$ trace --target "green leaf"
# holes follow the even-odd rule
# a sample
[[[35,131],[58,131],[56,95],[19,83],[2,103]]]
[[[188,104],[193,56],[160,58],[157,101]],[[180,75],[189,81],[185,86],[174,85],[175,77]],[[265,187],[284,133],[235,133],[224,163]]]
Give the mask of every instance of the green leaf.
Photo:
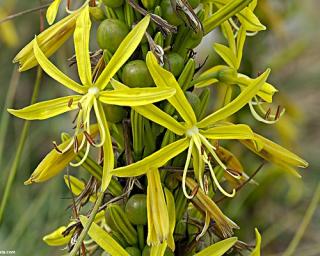
[[[253,0],[233,0],[235,1],[230,1],[211,16],[203,22],[204,29],[206,34],[208,33],[227,20],[245,8]]]
[[[184,120],[188,124],[192,126],[197,122],[195,114],[190,104],[184,94],[178,83],[172,73],[166,70],[159,65],[155,57],[152,52],[148,52],[146,60],[147,65],[151,75],[156,85],[160,88],[173,88],[176,90],[176,94],[172,97],[167,100],[173,105]]]
[[[127,60],[129,59],[132,54],[136,49],[140,43],[150,22],[150,16],[148,15],[140,21],[131,31],[122,42],[110,61],[105,68],[96,82],[95,85],[101,89],[104,89],[110,81],[110,80]]]
[[[161,167],[167,162],[182,152],[188,147],[189,143],[189,138],[184,138],[177,141],[166,146],[152,154],[137,162],[126,166],[117,168],[112,171],[112,174],[119,177],[132,177],[141,175],[146,173],[149,168],[156,168]]]
[[[250,256],[260,256],[261,244],[261,236],[257,228],[255,228],[256,238],[256,246],[252,252],[251,252]]]
[[[232,52],[232,50],[224,45],[216,43],[215,45],[214,43],[214,48],[218,55],[231,67],[235,69],[237,69],[237,57],[236,57],[234,52]]]
[[[216,122],[225,119],[238,111],[243,107],[250,102],[250,101],[259,91],[267,79],[268,76],[270,72],[270,69],[266,71],[261,75],[257,78],[253,80],[249,86],[240,93],[238,97],[225,106],[221,108],[212,114],[208,116],[201,121],[196,125],[200,128],[202,128],[207,127],[214,124]]]
[[[55,99],[47,101],[40,102],[26,107],[18,110],[8,109],[8,112],[17,117],[27,120],[42,120],[50,118],[61,114],[78,108],[78,103],[82,96],[76,95],[74,96],[68,96]],[[71,100],[72,104],[70,105]]]
[[[115,240],[104,230],[101,227],[94,223],[93,222],[88,232],[88,234],[101,248],[107,252],[112,255],[125,256],[130,256],[127,251],[123,248],[122,248],[120,244]],[[87,217],[81,215],[79,217],[82,224],[84,226],[86,225],[88,221]]]
[[[62,0],[54,0],[51,4],[47,10],[46,14],[46,18],[49,25],[52,25],[54,23],[57,13],[58,12],[61,1]]]
[[[195,255],[196,256],[209,256],[207,255],[214,256],[221,256],[225,254],[237,241],[238,240],[237,237],[233,237],[226,239],[216,243],[208,247]]]
[[[78,74],[83,85],[88,86],[92,86],[92,78],[91,63],[89,53],[89,46],[91,23],[89,9],[88,4],[81,12],[80,16],[78,18],[76,23],[76,27],[74,33],[74,42],[75,52],[77,63]]]
[[[37,41],[37,37],[35,37],[33,45],[34,53],[35,57],[37,60],[39,64],[46,73],[55,80],[63,85],[68,88],[78,93],[83,94],[86,92],[86,89],[82,86],[71,79],[62,72],[49,61],[49,60],[42,51],[39,46]]]
[[[128,88],[126,89],[119,89],[111,91],[104,91],[99,94],[99,101],[108,104],[112,104],[122,106],[138,106],[145,105],[160,101],[172,97],[175,93],[175,89],[171,88],[164,88],[166,89],[158,88]]]

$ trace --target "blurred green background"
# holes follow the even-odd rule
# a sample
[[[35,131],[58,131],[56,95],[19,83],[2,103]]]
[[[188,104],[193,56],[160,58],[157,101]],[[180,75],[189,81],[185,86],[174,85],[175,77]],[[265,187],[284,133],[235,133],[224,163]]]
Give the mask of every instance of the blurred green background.
[[[295,152],[301,154],[310,164],[309,168],[301,171],[301,181],[284,173],[268,163],[255,178],[259,185],[247,185],[234,200],[227,200],[221,205],[224,212],[242,227],[236,234],[240,239],[254,244],[254,228],[258,226],[263,238],[263,255],[280,255],[287,247],[298,227],[319,181],[320,155],[320,93],[319,89],[320,75],[320,20],[319,16],[320,2],[316,0],[259,0],[258,15],[269,30],[248,39],[244,54],[245,62],[241,69],[248,75],[254,76],[267,67],[273,68],[270,80],[281,92],[277,98],[277,103],[287,108],[287,114],[279,124],[270,126],[257,123],[249,113],[249,109],[245,109],[237,118],[253,126],[255,130],[290,148]],[[70,195],[63,181],[63,174],[44,184],[26,186],[22,185],[40,161],[52,147],[51,141],[59,139],[61,131],[71,131],[71,125],[64,116],[41,122],[32,122],[23,154],[4,215],[4,220],[0,225],[0,250],[15,250],[17,255],[62,255],[61,248],[50,248],[42,241],[42,237],[59,226],[68,223],[70,213],[67,207],[70,202]],[[10,107],[21,107],[29,104],[35,79],[36,69],[18,75],[12,61],[17,52],[39,32],[39,11],[12,20],[18,34],[18,45],[9,48],[0,37],[0,107],[2,121],[9,117],[7,132],[0,134],[0,144],[3,148],[0,165],[0,199],[2,197],[24,122],[8,115],[6,111],[8,98],[12,93],[13,97]],[[307,256],[320,255],[320,210],[318,210],[309,226],[295,254]],[[49,99],[69,93],[59,86],[45,75],[41,83],[39,100]],[[33,7],[39,6],[39,1],[34,0],[22,1],[10,1],[0,0],[0,7],[6,10],[8,15]],[[260,161],[239,145],[234,145],[233,152],[240,157],[249,174],[254,172]],[[55,56],[55,60],[64,72],[71,72],[65,60],[73,55],[72,41],[69,41]],[[197,58],[202,59],[212,52],[211,41],[220,40],[217,33],[206,40]],[[93,42],[90,48],[97,49]],[[217,61],[217,57],[213,55],[213,61]]]

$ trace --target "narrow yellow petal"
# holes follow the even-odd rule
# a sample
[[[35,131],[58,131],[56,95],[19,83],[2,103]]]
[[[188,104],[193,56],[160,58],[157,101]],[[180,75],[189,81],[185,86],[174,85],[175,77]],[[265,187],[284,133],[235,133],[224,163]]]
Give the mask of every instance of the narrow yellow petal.
[[[101,89],[103,89],[107,86],[111,79],[121,67],[130,57],[136,49],[140,43],[150,22],[150,16],[148,15],[140,21],[131,31],[122,42],[117,50],[105,68],[96,82],[95,85]]]
[[[209,256],[207,255],[214,256],[221,256],[225,254],[237,241],[238,239],[235,237],[231,237],[216,243],[199,252],[200,253],[195,254],[195,256]]]
[[[148,52],[146,60],[147,65],[151,75],[156,85],[160,88],[173,88],[176,90],[176,94],[172,97],[167,100],[174,106],[181,116],[185,121],[187,123],[192,126],[197,122],[195,114],[192,108],[180,86],[176,80],[172,73],[164,69],[159,65],[157,60],[152,52]]]
[[[129,256],[128,252],[115,240],[104,230],[101,227],[94,223],[93,222],[88,232],[88,235],[104,250],[112,255],[127,256]],[[87,217],[81,215],[79,218],[83,226],[85,226],[88,221]]]
[[[203,128],[212,125],[216,122],[225,119],[238,111],[247,104],[249,103],[252,98],[256,95],[267,79],[268,75],[269,76],[270,71],[268,68],[268,70],[264,72],[264,73],[254,80],[253,80],[249,86],[240,93],[238,97],[225,106],[221,108],[212,114],[208,116],[198,123],[197,125],[199,128]]]
[[[261,243],[261,236],[257,228],[255,228],[256,240],[256,245],[254,249],[251,253],[250,256],[260,256],[261,254],[260,255]]]
[[[149,168],[152,167],[157,168],[162,166],[170,160],[182,152],[188,147],[189,143],[189,138],[184,138],[177,141],[166,146],[149,156],[137,162],[127,166],[117,168],[112,171],[112,174],[119,177],[132,177],[141,175],[146,173]]]
[[[52,25],[54,22],[56,18],[57,12],[58,12],[61,1],[62,0],[54,0],[51,4],[47,10],[46,14],[46,18],[49,25]]]
[[[72,90],[81,94],[83,94],[87,91],[84,87],[77,83],[67,76],[62,72],[52,63],[49,60],[42,51],[39,46],[37,41],[37,37],[35,37],[33,45],[34,53],[35,57],[37,60],[39,64],[45,72],[55,80],[66,87]]]
[[[100,134],[102,133],[101,129],[104,129],[105,135],[105,140],[103,144],[104,159],[103,170],[102,181],[101,190],[104,191],[106,190],[110,182],[112,177],[112,173],[111,173],[114,167],[114,156],[112,142],[108,125],[103,108],[103,107],[100,102],[99,103],[96,99],[94,102],[94,108],[96,113],[98,113],[101,118],[99,126],[100,127]]]
[[[164,89],[156,88],[132,88],[128,89],[124,89],[109,91],[104,91],[99,94],[99,100],[104,103],[108,104],[112,104],[122,106],[138,106],[150,104],[156,102],[158,102],[171,97],[175,94],[175,90],[171,88]]]
[[[72,96],[68,96],[47,101],[37,103],[18,110],[8,109],[8,112],[17,117],[27,120],[42,120],[47,119],[78,108],[78,103],[82,96],[76,95]]]
[[[137,106],[133,107],[134,110],[145,117],[158,124],[172,131],[178,135],[182,135],[186,132],[184,126],[168,114],[159,108],[152,104],[148,104],[148,105],[141,106]],[[116,89],[123,89],[128,88],[127,86],[116,80],[112,79],[111,82],[112,86]]]
[[[81,12],[81,13],[77,19],[76,26],[74,33],[74,43],[75,51],[77,62],[78,73],[81,81],[83,85],[88,86],[92,85],[92,75],[90,58],[89,53],[89,45],[90,35],[91,23],[89,9],[88,4]]]

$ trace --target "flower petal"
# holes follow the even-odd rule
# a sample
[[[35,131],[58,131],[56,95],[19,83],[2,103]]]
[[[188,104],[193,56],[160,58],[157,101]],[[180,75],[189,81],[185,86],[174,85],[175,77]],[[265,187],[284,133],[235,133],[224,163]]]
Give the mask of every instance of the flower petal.
[[[101,128],[104,129],[105,135],[105,140],[103,144],[103,150],[104,156],[103,169],[102,182],[102,186],[101,184],[102,192],[106,190],[110,182],[112,177],[111,173],[114,167],[114,154],[113,149],[112,142],[108,125],[103,108],[103,107],[100,102],[99,102],[95,100],[94,103],[94,107],[96,114],[96,115],[101,117],[101,122],[99,125],[101,125],[100,131],[100,135],[102,133]]]
[[[86,89],[82,86],[71,79],[62,72],[52,63],[50,61],[45,55],[40,48],[37,41],[37,37],[34,38],[33,44],[34,54],[39,64],[46,73],[55,80],[63,85],[68,88],[78,93],[83,94],[86,92]]]
[[[162,166],[171,159],[178,155],[182,152],[188,147],[189,143],[189,138],[184,138],[177,141],[166,146],[149,156],[135,163],[131,164],[127,166],[117,168],[112,171],[112,174],[119,177],[132,177],[141,175],[146,173],[150,167],[157,168]]]
[[[182,125],[176,120],[168,114],[159,108],[152,104],[148,104],[148,105],[141,106],[137,106],[133,107],[134,110],[140,114],[154,122],[155,122],[172,131],[178,135],[182,135],[185,133],[185,129],[183,125]],[[116,89],[121,89],[128,88],[127,86],[116,80],[112,79],[111,82],[112,86]]]
[[[95,84],[98,88],[103,89],[106,87],[110,80],[116,73],[121,67],[129,58],[136,49],[140,43],[150,22],[150,16],[148,15],[140,21],[131,31],[122,42],[117,50],[103,71],[98,79]]]
[[[236,124],[238,125],[223,125],[210,128],[201,132],[205,137],[209,139],[220,140],[238,139],[239,140],[252,140],[256,143],[258,143],[257,148],[259,150],[263,147],[261,142],[254,134],[254,133],[248,125],[240,124]]]
[[[23,184],[28,185],[34,183],[38,183],[46,181],[57,175],[74,159],[76,155],[71,147],[69,150],[62,154],[55,149],[51,150],[41,162],[37,167],[28,180]],[[70,144],[71,138],[57,146],[61,152]],[[98,132],[98,125],[91,125],[91,136],[95,137]],[[81,141],[84,136],[82,132],[81,134],[77,135],[77,141]]]
[[[93,222],[88,232],[88,235],[104,250],[112,255],[127,256],[129,256],[129,253],[115,240],[104,230],[101,227],[94,223]],[[88,221],[87,217],[81,215],[79,217],[82,224],[84,226],[86,225]]]
[[[56,18],[57,12],[58,12],[61,1],[62,0],[54,0],[51,4],[47,10],[46,14],[46,18],[49,25],[52,25],[54,22]]]
[[[207,19],[206,20],[205,19],[203,24],[204,28],[206,34],[213,30],[214,29],[222,23],[227,20],[234,15],[245,8],[252,0],[233,0],[235,1],[230,1],[216,12]]]
[[[238,240],[237,237],[231,237],[213,244],[196,254],[194,255],[197,256],[208,256],[206,255],[215,256],[221,256],[225,254],[237,241]]]
[[[261,236],[257,228],[255,228],[256,238],[256,245],[254,249],[251,253],[250,256],[260,256],[261,240]]]
[[[68,96],[55,99],[47,101],[39,102],[21,109],[17,110],[12,109],[8,109],[8,112],[17,117],[27,120],[42,120],[47,119],[78,108],[78,103],[82,96],[76,95],[74,96]],[[69,103],[72,102],[72,104]]]
[[[249,86],[240,93],[238,97],[228,104],[205,118],[196,125],[200,128],[203,128],[212,125],[216,122],[225,119],[238,111],[248,103],[259,91],[267,79],[268,76],[270,72],[270,69],[266,71],[261,75],[257,78],[253,80]]]
[[[156,102],[158,102],[171,97],[175,94],[175,89],[171,88],[161,89],[163,88],[130,88],[126,89],[122,89],[110,91],[104,91],[99,94],[99,100],[104,103],[108,104],[112,104],[122,106],[138,106],[150,104]]]
[[[157,87],[162,88],[173,88],[176,90],[176,94],[168,100],[176,109],[184,120],[191,126],[197,122],[195,114],[192,108],[180,86],[176,80],[172,73],[164,69],[159,65],[157,60],[152,52],[148,52],[146,60],[147,65],[151,75]]]
[[[76,23],[76,27],[74,33],[74,43],[75,51],[77,62],[78,73],[81,81],[83,85],[88,86],[92,85],[92,75],[90,58],[89,53],[89,45],[90,35],[91,23],[89,11],[89,6],[87,5],[81,12],[80,16],[78,18]]]
[[[47,57],[51,56],[54,53],[61,47],[72,34],[74,30],[77,17],[78,17],[79,13],[80,12],[76,11],[66,17],[42,32],[37,37],[38,43],[40,47]],[[19,62],[20,65],[19,70],[20,72],[28,70],[38,65],[38,63],[35,57],[33,48],[33,44],[35,40],[33,40],[25,46],[16,56],[13,61],[14,63]]]
[[[256,152],[256,151],[253,146],[251,141],[241,140],[241,144],[242,143],[248,148],[255,153],[267,160],[275,163],[279,165],[283,166],[284,164],[293,166],[298,167],[304,168],[308,167],[308,163],[304,160],[295,154],[277,144],[258,134],[255,134],[255,138],[256,137],[261,141],[263,145],[263,149],[259,152]]]

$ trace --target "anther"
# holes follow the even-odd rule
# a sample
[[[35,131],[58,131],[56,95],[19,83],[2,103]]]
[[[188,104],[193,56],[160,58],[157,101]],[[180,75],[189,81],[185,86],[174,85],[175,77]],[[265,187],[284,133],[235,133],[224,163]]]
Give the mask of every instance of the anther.
[[[81,111],[82,109],[82,105],[79,101],[78,103],[78,107]]]
[[[228,168],[225,170],[233,176],[236,176],[241,177],[242,175],[243,174],[238,171],[230,168]]]
[[[77,138],[75,135],[74,140],[74,150],[77,154],[79,151],[79,143]]]
[[[267,120],[268,120],[269,117],[271,113],[271,108],[269,108],[266,113],[264,119]]]
[[[192,190],[191,195],[192,198],[191,199],[195,197],[198,192],[199,189],[199,185],[198,185]]]
[[[87,131],[84,131],[84,136],[85,134],[86,139],[89,143],[90,145],[94,146],[95,144],[95,142],[91,136]]]
[[[58,153],[62,154],[63,153],[58,147],[57,143],[55,141],[51,142],[53,143],[54,148]]]
[[[275,117],[274,119],[275,121],[279,119],[280,117],[281,111],[281,107],[282,106],[278,105]]]
[[[70,109],[73,103],[73,98],[71,98],[68,103],[68,106]]]

